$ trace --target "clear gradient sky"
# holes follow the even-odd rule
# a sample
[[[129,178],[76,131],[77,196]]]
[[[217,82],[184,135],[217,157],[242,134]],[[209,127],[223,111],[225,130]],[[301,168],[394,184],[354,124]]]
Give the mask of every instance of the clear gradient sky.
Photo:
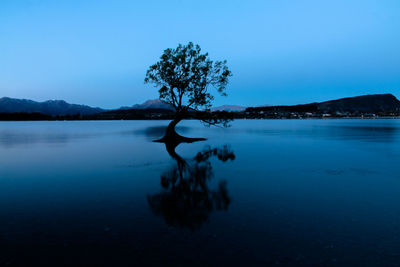
[[[226,0],[186,0],[108,0],[0,0],[0,96],[31,99],[39,101],[51,99],[63,99],[69,102],[111,108],[130,105],[158,97],[156,88],[143,84],[146,68],[157,61],[164,49],[192,41],[199,44],[215,60],[226,59],[234,75],[228,87],[228,97],[217,97],[215,105],[232,104],[250,105],[303,103],[371,93],[393,93],[400,98],[400,0],[290,0]]]

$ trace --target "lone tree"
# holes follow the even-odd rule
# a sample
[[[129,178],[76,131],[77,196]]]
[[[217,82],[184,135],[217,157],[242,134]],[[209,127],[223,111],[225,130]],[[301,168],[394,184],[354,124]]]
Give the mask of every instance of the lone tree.
[[[185,138],[176,133],[175,127],[185,116],[187,112],[193,110],[198,111],[202,109],[208,110],[211,106],[214,97],[209,93],[210,87],[214,87],[221,95],[226,96],[225,90],[230,76],[232,76],[231,72],[226,65],[226,61],[214,61],[210,60],[207,53],[202,54],[200,46],[190,42],[186,45],[179,44],[176,49],[167,48],[164,52],[157,63],[149,67],[146,74],[145,83],[151,83],[159,88],[159,98],[175,108],[175,119],[168,125],[165,137],[159,141],[167,141],[173,139],[181,139],[181,141],[190,141],[189,138]]]

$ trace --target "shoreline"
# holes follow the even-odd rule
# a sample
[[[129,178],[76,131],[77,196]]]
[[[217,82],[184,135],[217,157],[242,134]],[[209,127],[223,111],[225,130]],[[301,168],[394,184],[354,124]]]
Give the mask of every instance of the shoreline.
[[[379,117],[378,116],[374,117],[320,117],[298,118],[236,118],[231,121],[240,120],[377,120],[377,119],[381,120],[385,119],[386,120],[393,120],[400,119],[400,116],[383,116]],[[45,121],[49,122],[58,121],[56,122],[69,121],[170,121],[172,118],[168,118],[152,119],[145,118],[141,119],[35,119],[28,119],[14,120],[0,119],[0,122],[41,122]],[[201,121],[193,118],[184,119],[184,120],[191,121]]]

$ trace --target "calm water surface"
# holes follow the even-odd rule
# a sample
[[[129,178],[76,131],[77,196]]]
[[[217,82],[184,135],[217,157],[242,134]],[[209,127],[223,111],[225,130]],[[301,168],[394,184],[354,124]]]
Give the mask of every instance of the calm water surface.
[[[12,266],[25,265],[50,265],[54,266],[85,265],[132,266],[160,265],[175,266],[227,266],[231,265],[256,266],[400,266],[400,120],[240,120],[234,122],[230,129],[206,128],[196,121],[186,121],[180,124],[179,133],[192,137],[206,137],[207,141],[181,145],[169,151],[164,144],[151,142],[163,134],[167,121],[30,122],[0,122],[0,265]]]

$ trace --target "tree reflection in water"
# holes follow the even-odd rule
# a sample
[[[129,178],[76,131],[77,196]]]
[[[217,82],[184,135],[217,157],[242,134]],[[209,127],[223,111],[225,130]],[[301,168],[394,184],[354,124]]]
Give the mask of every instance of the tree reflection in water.
[[[215,148],[207,147],[201,151],[192,159],[187,160],[178,155],[174,150],[180,143],[166,143],[166,148],[171,157],[177,162],[175,166],[161,174],[162,193],[147,196],[148,202],[153,212],[159,216],[163,216],[168,225],[195,230],[208,220],[209,214],[215,210],[227,210],[231,201],[231,199],[228,193],[226,181],[220,181],[216,189],[209,188],[209,182],[213,176],[213,171],[210,159],[214,157],[223,162],[235,159],[235,155],[227,145],[220,148]]]

